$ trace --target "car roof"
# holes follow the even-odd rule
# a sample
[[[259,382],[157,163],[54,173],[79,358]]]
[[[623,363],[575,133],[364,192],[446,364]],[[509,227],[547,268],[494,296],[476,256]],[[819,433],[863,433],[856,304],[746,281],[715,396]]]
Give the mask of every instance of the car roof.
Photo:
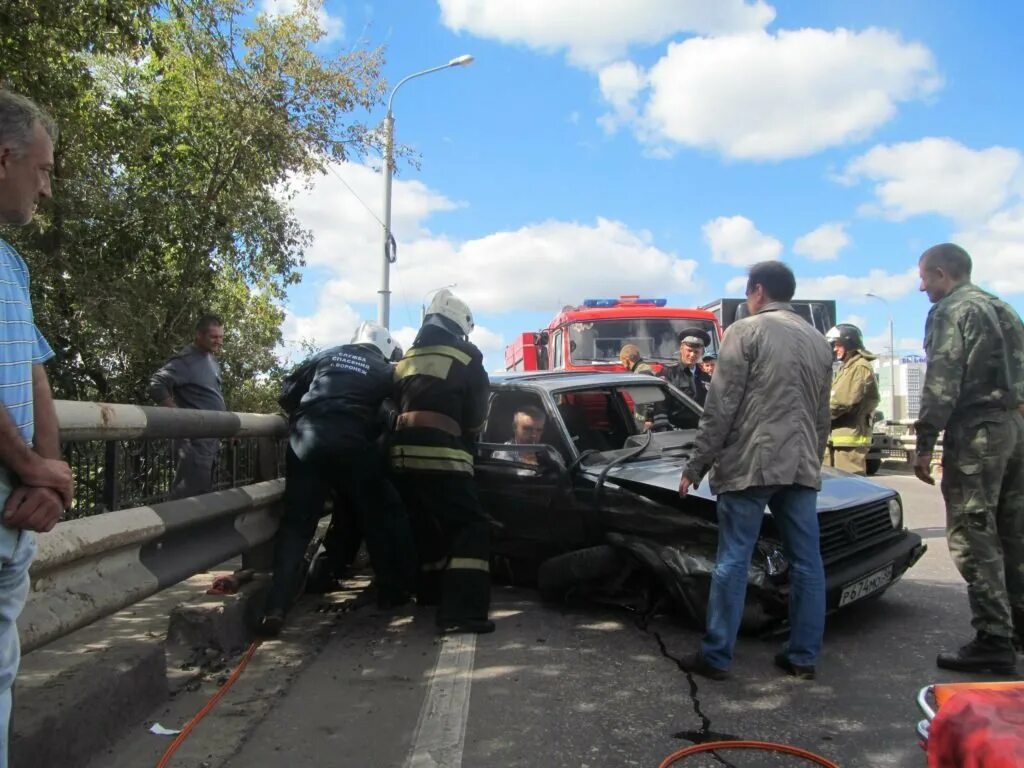
[[[662,384],[662,380],[643,374],[582,371],[539,371],[518,373],[496,374],[491,376],[491,385],[496,388],[513,388],[524,384],[549,391],[573,388],[646,384]]]

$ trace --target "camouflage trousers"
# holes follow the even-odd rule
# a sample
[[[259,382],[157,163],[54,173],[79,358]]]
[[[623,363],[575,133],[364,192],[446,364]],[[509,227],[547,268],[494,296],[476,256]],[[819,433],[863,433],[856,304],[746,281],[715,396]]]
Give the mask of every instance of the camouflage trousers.
[[[1024,418],[1015,413],[1011,419],[1004,421],[960,424],[947,428],[944,441],[941,488],[946,505],[948,546],[953,560],[967,584],[973,626],[976,631],[1001,637],[1024,634]]]

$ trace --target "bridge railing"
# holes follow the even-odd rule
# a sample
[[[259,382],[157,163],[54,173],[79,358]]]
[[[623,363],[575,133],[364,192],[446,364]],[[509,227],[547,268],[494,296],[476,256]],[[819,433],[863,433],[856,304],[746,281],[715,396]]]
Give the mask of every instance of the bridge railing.
[[[284,487],[281,468],[282,443],[288,429],[284,418],[273,415],[204,411],[66,401],[56,402],[62,442],[69,457],[103,455],[104,462],[82,461],[76,464],[76,494],[82,498],[84,515],[60,522],[52,532],[38,536],[39,553],[31,568],[32,589],[18,625],[25,651],[31,650],[215,565],[268,543],[275,535]],[[222,438],[231,450],[246,444],[244,460],[235,459],[229,473],[221,472],[220,483],[237,485],[200,496],[172,501],[166,500],[174,470],[173,453],[144,447],[149,443],[186,438]]]

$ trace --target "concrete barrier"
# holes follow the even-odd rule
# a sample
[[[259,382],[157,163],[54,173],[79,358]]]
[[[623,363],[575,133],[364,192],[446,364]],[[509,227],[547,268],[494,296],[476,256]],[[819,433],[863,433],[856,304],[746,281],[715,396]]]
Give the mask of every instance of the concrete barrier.
[[[54,532],[39,537],[39,553],[31,568],[32,590],[18,624],[23,647],[27,652],[194,575],[271,540],[276,531],[285,480],[280,479],[155,505],[106,513],[59,524]]]

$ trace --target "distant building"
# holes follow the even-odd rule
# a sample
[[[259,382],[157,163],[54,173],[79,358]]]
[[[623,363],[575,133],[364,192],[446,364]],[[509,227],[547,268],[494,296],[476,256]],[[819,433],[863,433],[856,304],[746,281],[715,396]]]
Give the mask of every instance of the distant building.
[[[921,394],[925,376],[926,362],[924,357],[917,355],[910,355],[897,359],[895,366],[890,366],[889,356],[881,356],[873,363],[878,381],[881,401],[878,408],[883,412],[887,421],[898,420],[913,420],[917,418],[920,410]],[[895,415],[893,415],[893,398],[892,367],[895,374]]]

